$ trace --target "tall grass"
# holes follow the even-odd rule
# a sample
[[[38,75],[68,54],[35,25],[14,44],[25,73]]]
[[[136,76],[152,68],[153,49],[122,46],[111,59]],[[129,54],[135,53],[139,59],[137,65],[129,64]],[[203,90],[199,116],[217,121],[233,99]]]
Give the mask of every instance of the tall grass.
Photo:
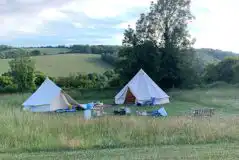
[[[221,117],[217,116],[208,119],[184,117],[183,116],[162,118],[142,117],[136,117],[132,116],[126,117],[109,116],[86,121],[81,116],[81,114],[76,114],[36,113],[29,113],[21,110],[21,104],[25,99],[27,95],[8,95],[0,97],[0,105],[1,109],[0,116],[0,152],[27,151],[54,150],[102,148],[124,147],[165,145],[188,144],[222,143],[233,142],[239,142],[239,118],[236,116],[227,116]],[[210,91],[209,98],[213,94],[218,96],[222,95],[214,91]],[[189,94],[199,95],[199,92],[193,91]]]
[[[15,112],[10,111],[0,115],[0,126],[1,130],[0,135],[0,151],[21,150],[27,151],[40,150],[78,149],[99,148],[126,147],[152,145],[188,144],[214,143],[219,142],[231,142],[238,141],[239,123],[238,118],[223,118],[225,119],[215,118],[210,120],[204,119],[194,119],[183,117],[175,117],[164,119],[141,118],[131,117],[106,117],[88,121],[83,120],[82,118],[76,115],[72,116],[64,116],[60,114],[56,115],[47,114],[43,115],[42,114],[22,113],[21,111]]]

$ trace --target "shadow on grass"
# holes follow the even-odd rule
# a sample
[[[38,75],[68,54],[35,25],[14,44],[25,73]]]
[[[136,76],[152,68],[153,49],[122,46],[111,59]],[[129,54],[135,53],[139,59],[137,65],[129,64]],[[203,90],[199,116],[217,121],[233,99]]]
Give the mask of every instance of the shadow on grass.
[[[68,147],[50,148],[44,148],[46,149],[40,148],[34,148],[28,149],[30,148],[12,149],[8,149],[4,151],[0,151],[0,154],[4,154],[8,153],[12,154],[29,153],[39,153],[43,152],[48,153],[55,152],[67,152],[86,151],[94,151],[112,149],[119,149],[136,148],[134,149],[146,147],[148,148],[152,147],[156,147],[173,146],[171,145],[175,146],[180,145],[180,146],[189,145],[204,145],[221,144],[221,140],[213,140],[215,141],[207,142],[188,143],[182,143],[181,141],[177,143],[164,143],[146,144],[140,144],[136,143],[130,144],[126,143],[122,143],[110,145],[96,145],[89,147],[84,148],[78,147],[74,148]],[[229,137],[225,137],[226,139],[224,140],[228,143],[237,143],[238,141],[233,138]]]
[[[111,65],[105,62],[99,57],[88,57],[85,61],[95,65],[98,66],[100,66],[108,69],[108,66],[112,66]]]
[[[34,148],[28,149],[30,148],[13,149],[8,149],[4,151],[0,151],[0,154],[12,153],[30,153],[51,152],[68,152],[83,151],[92,150],[90,151],[99,150],[111,149],[130,148],[148,147],[153,146],[151,145],[135,145],[123,144],[119,144],[117,145],[109,145],[105,146],[97,145],[91,147],[85,148],[78,147],[76,148],[67,147],[51,148],[44,149],[40,148]]]

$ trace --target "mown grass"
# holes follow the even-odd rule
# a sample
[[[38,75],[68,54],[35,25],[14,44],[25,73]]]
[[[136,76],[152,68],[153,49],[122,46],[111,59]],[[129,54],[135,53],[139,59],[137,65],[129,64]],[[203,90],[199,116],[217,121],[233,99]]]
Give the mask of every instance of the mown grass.
[[[197,105],[212,108],[216,108],[217,112],[221,113],[222,114],[235,114],[239,113],[239,103],[238,88],[228,85],[225,89],[224,87],[220,88],[202,89],[187,90],[175,91],[170,92],[171,98],[180,101],[197,104],[194,108],[195,108],[199,107]]]
[[[48,160],[56,159],[59,160],[70,160],[74,159],[95,160],[130,160],[128,159],[135,160],[141,160],[145,159],[149,160],[157,160],[161,159],[168,160],[194,160],[198,159],[203,160],[217,160],[234,159],[238,159],[239,155],[239,148],[237,144],[233,143],[227,144],[218,144],[196,145],[180,145],[174,146],[176,145],[162,146],[152,146],[132,148],[127,148],[105,149],[93,149],[87,150],[69,151],[49,152],[17,153],[10,153],[0,154],[0,159],[17,160],[23,159],[26,160],[43,160],[41,159]]]
[[[36,62],[36,69],[43,72],[48,75],[56,77],[63,76],[68,76],[72,73],[79,73],[77,72],[86,73],[93,73],[93,72],[97,73],[101,73],[109,69],[113,69],[111,68],[113,67],[106,63],[101,60],[100,55],[92,54],[63,54],[59,55],[53,55],[41,56],[33,57],[33,58]],[[0,59],[0,74],[5,72],[9,70],[8,60],[2,59]]]

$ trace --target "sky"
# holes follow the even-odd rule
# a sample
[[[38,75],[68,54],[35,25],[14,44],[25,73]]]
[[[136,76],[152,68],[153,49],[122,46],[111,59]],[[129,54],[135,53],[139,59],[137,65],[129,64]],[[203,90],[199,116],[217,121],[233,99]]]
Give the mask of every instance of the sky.
[[[0,44],[19,46],[61,45],[82,44],[107,44],[120,45],[122,41],[124,29],[130,24],[133,28],[140,14],[148,11],[151,0],[0,0]],[[239,4],[239,0],[192,0],[192,11],[196,18],[189,26],[192,36],[196,38],[195,48],[207,48],[220,49],[228,51],[239,52],[239,44],[237,40],[239,36],[239,22],[238,18],[239,14],[237,7]]]

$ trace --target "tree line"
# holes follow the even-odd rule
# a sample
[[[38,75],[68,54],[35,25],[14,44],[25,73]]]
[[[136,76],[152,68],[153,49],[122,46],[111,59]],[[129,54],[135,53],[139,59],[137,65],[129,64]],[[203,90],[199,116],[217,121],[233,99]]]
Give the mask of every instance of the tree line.
[[[212,83],[216,81],[222,81],[227,83],[234,84],[239,83],[239,57],[229,57],[216,64],[211,64],[207,66],[203,75],[203,81],[206,83]]]
[[[58,48],[59,50],[58,54],[68,54],[73,53],[92,54],[99,54],[108,53],[112,54],[116,52],[120,49],[121,46],[113,45],[73,45],[68,47],[63,45],[55,46],[36,47],[20,48],[16,48],[9,46],[4,45],[0,45],[0,59],[7,59],[14,58],[23,53],[28,52],[29,56],[35,56],[46,55],[50,53],[41,52],[40,48]],[[62,48],[66,48],[68,50],[66,51],[61,51]]]
[[[110,53],[112,54],[116,52],[120,49],[120,46],[114,45],[73,45],[68,48],[72,51],[69,51],[69,53],[84,53],[95,54]]]
[[[36,50],[30,50],[30,51],[20,48],[14,48],[9,46],[1,45],[0,46],[0,59],[8,59],[15,58],[21,55],[22,54],[28,54],[30,56],[35,56],[46,55],[45,53],[39,52],[41,51],[34,49]]]
[[[59,85],[63,87],[84,88],[103,88],[115,86],[119,87],[127,83],[141,68],[163,89],[178,88],[191,88],[219,81],[223,81],[229,83],[237,83],[239,80],[239,57],[227,58],[216,64],[211,64],[201,70],[201,64],[195,56],[195,49],[192,47],[196,40],[191,36],[187,25],[195,18],[190,11],[191,0],[159,0],[156,2],[151,2],[148,13],[143,13],[140,15],[135,28],[128,27],[124,33],[124,38],[122,42],[122,46],[116,49],[111,46],[106,47],[98,46],[97,51],[92,46],[84,45],[72,45],[72,51],[79,52],[102,54],[102,59],[109,62],[116,67],[113,71],[109,71],[103,74],[96,74],[94,73],[85,75],[81,74],[71,75],[68,77],[51,78]],[[14,84],[18,90],[23,91],[30,90],[40,84],[44,78],[42,74],[38,74],[35,70],[34,64],[30,58],[22,54],[9,62],[11,70],[10,73],[2,75],[5,80],[5,84]],[[221,54],[220,58],[225,55]]]

